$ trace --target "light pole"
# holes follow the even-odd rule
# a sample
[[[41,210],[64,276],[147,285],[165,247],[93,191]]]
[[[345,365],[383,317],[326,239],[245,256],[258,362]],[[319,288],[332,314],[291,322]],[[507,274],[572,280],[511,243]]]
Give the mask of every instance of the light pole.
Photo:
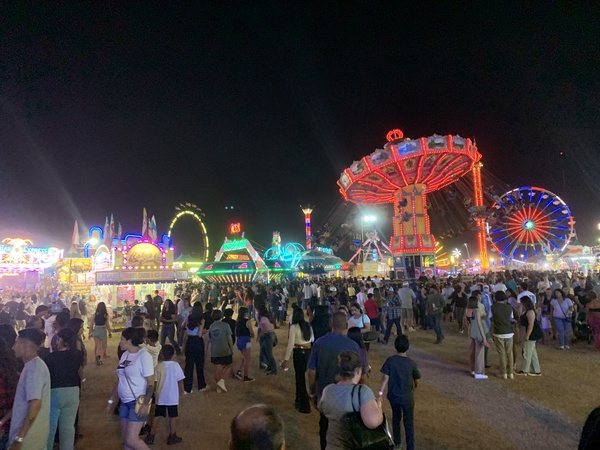
[[[370,223],[372,223],[376,221],[376,217],[372,215],[367,215],[369,216],[363,216],[361,222],[361,243],[364,243],[364,224],[365,222]]]
[[[466,247],[467,255],[467,256],[469,260],[471,259],[469,250],[468,245],[467,243],[464,243],[465,249]]]

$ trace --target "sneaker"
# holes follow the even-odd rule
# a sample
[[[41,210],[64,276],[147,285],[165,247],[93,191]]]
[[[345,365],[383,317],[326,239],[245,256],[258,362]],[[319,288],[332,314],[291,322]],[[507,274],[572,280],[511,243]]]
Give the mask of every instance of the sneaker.
[[[251,382],[256,380],[253,377],[245,376],[243,379],[244,382]]]
[[[565,346],[560,346],[559,348],[560,350],[564,350],[565,348]]]
[[[175,434],[170,434],[167,441],[167,445],[173,445],[178,444],[182,442],[182,438],[178,436]]]
[[[464,330],[460,330],[459,332],[460,334],[464,334]]]
[[[526,372],[522,371],[519,371],[515,372],[515,374],[520,376],[524,376],[529,375]]]
[[[472,371],[470,372],[473,377],[475,374],[475,373],[476,372]]]
[[[204,387],[200,389],[199,388],[199,392],[205,392],[209,390],[209,388],[210,387],[206,386]]]
[[[410,332],[414,332],[415,330],[415,328],[411,327],[409,327],[408,331]]]
[[[222,391],[227,392],[227,389],[225,385],[225,381],[226,380],[222,379],[217,382],[217,385]]]
[[[542,375],[542,373],[529,373],[526,375],[533,377],[541,377]]]
[[[240,380],[243,380],[244,376],[243,378],[242,373],[239,369],[235,374],[235,377]]]
[[[155,435],[149,433],[144,440],[145,443],[149,445],[155,444],[154,443],[155,439]]]
[[[267,369],[269,368],[267,364],[265,363],[261,363],[259,367],[259,368],[265,370],[263,369]]]
[[[488,376],[484,374],[474,374],[474,379],[488,379]]]
[[[509,376],[509,379],[513,380],[514,378],[514,374],[511,373]]]
[[[189,391],[184,391],[183,395],[188,395],[192,393],[191,391],[187,392]]]
[[[508,378],[507,374],[500,374],[499,373],[498,378],[502,379],[507,380]]]
[[[570,347],[571,346],[567,345],[563,348],[568,349],[570,349]]]

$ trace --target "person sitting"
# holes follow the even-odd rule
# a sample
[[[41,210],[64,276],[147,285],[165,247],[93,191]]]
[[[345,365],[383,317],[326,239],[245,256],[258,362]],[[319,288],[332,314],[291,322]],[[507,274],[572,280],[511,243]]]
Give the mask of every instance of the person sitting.
[[[230,450],[285,450],[285,441],[284,424],[281,418],[272,407],[262,404],[258,404],[249,407],[240,412],[233,418],[230,429],[231,435],[229,446]]]

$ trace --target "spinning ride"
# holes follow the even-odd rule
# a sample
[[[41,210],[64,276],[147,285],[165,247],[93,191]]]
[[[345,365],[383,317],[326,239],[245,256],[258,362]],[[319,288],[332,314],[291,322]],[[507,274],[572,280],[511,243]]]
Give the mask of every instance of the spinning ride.
[[[531,186],[527,186],[511,190],[496,199],[487,222],[488,241],[493,245],[492,250],[498,252],[505,258],[516,261],[525,261],[529,258],[537,258],[555,252],[562,252],[569,244],[571,240],[575,235],[574,226],[575,222],[569,208],[561,198],[546,189]]]
[[[414,140],[404,138],[401,130],[391,130],[387,136],[387,142],[384,147],[354,163],[343,172],[338,182],[341,193],[346,200],[363,205],[390,203],[394,204],[393,231],[390,246],[394,259],[394,270],[398,277],[416,278],[423,274],[430,276],[435,274],[435,239],[430,233],[430,227],[427,209],[426,194],[433,192],[453,183],[473,169],[481,157],[474,142],[456,135],[422,137]],[[485,246],[484,238],[481,259],[484,260]],[[481,178],[474,184],[481,189]],[[478,175],[480,171],[473,171],[474,178]]]

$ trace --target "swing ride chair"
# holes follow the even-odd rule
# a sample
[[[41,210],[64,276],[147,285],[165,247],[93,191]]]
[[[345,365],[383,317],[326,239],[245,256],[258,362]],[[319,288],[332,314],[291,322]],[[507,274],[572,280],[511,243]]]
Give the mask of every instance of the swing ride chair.
[[[393,256],[395,276],[417,279],[421,275],[435,275],[435,239],[431,233],[426,195],[450,185],[472,170],[474,179],[474,198],[476,207],[484,206],[480,174],[481,165],[478,161],[482,158],[474,142],[456,135],[422,137],[414,140],[404,137],[402,131],[397,129],[389,132],[387,136],[388,141],[383,147],[355,162],[341,174],[338,184],[345,200],[361,205],[371,205],[392,203],[394,208],[393,225],[393,235],[390,240],[389,248]],[[482,217],[479,240],[483,247],[481,259],[487,263],[484,225],[485,221]]]

